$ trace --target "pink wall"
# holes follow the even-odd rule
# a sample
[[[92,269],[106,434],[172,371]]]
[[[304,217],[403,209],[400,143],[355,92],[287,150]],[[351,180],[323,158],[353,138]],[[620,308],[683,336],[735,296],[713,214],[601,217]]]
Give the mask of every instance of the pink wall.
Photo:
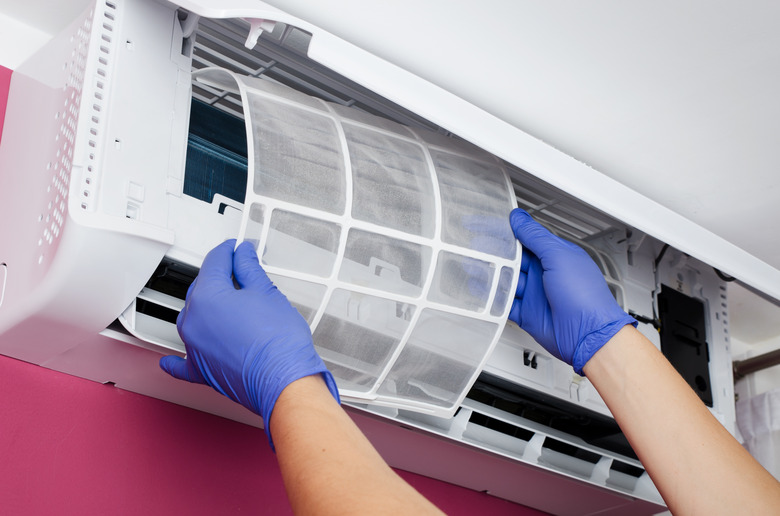
[[[291,514],[277,464],[262,430],[227,419],[36,366],[0,355],[0,513],[17,515],[150,514]],[[398,471],[408,481],[448,514],[537,515],[542,513],[484,494],[414,474]],[[10,71],[0,66],[0,131],[2,127]]]
[[[109,386],[67,375],[0,355],[0,458],[0,505],[4,514],[225,514],[243,513],[290,514],[279,470],[261,429]],[[402,476],[448,514],[535,515],[541,513],[497,498],[411,473],[399,472]]]

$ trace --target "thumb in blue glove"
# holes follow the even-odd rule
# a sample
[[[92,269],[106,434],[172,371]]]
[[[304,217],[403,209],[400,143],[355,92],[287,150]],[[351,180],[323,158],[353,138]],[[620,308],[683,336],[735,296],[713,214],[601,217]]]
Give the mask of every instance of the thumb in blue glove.
[[[235,240],[229,240],[217,246],[205,257],[200,272],[188,291],[184,308],[178,317],[177,328],[186,348],[186,359],[168,355],[160,360],[160,367],[175,378],[209,385],[219,392],[262,416],[269,441],[273,447],[269,423],[276,400],[287,385],[305,376],[322,374],[332,395],[339,402],[338,391],[334,379],[314,349],[310,330],[305,321],[270,280],[260,265],[254,247],[248,242],[241,243],[234,253]]]
[[[521,209],[514,209],[510,215],[510,224],[516,237],[523,246],[521,271],[509,319],[515,322],[554,356],[573,366],[576,373],[582,375],[582,369],[591,357],[622,328],[628,324],[637,325],[636,321],[622,310],[613,297],[598,267],[584,250],[578,246],[554,235],[532,219],[528,213]]]

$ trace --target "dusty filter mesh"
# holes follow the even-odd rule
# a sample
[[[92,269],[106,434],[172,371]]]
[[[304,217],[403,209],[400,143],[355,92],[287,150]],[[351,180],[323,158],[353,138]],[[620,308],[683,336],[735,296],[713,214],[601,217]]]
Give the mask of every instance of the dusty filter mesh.
[[[267,80],[239,75],[212,67],[195,74],[202,87],[241,94],[247,130],[249,173],[240,239],[253,241],[271,278],[310,324],[316,348],[336,378],[343,398],[447,416],[454,412],[478,374],[498,338],[506,320],[519,267],[519,247],[508,224],[508,215],[516,201],[506,172],[499,160],[468,144],[424,130],[414,130],[359,111],[321,101]]]

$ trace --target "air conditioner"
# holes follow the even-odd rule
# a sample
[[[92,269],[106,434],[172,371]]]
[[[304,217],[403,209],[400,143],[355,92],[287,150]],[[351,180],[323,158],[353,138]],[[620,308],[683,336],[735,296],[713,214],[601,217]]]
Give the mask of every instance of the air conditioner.
[[[159,355],[184,351],[174,325],[177,312],[206,252],[216,243],[239,234],[247,175],[244,112],[239,95],[193,78],[193,71],[214,67],[280,85],[333,104],[375,116],[486,152],[508,173],[517,203],[552,231],[583,246],[599,265],[618,303],[640,320],[639,329],[664,352],[727,430],[736,431],[728,329],[728,302],[722,270],[757,288],[778,272],[714,235],[446,91],[337,38],[311,24],[261,2],[99,0],[13,74],[0,155],[2,190],[0,241],[0,352],[5,355],[260,426],[259,418],[204,387],[177,382],[157,369]],[[558,514],[650,514],[664,510],[662,499],[592,385],[552,357],[513,323],[507,323],[470,389],[448,417],[386,404],[350,402],[348,409],[391,464]]]

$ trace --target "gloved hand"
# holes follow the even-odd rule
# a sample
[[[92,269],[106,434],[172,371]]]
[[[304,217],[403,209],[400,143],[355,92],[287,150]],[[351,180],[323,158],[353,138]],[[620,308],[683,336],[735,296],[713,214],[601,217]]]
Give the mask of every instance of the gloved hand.
[[[254,247],[248,242],[242,243],[234,252],[235,240],[229,240],[217,246],[205,257],[200,272],[188,291],[185,306],[177,319],[177,328],[186,348],[186,360],[172,355],[160,359],[160,367],[175,378],[208,385],[263,417],[266,433],[273,448],[269,423],[276,400],[286,386],[296,380],[309,375],[322,374],[331,393],[339,401],[338,391],[334,379],[313,347],[311,332],[305,321],[270,280],[260,265]],[[232,276],[240,288],[235,288]]]
[[[516,237],[523,246],[521,271],[509,319],[515,322],[551,353],[574,367],[576,373],[582,375],[582,368],[595,353],[622,328],[629,323],[636,326],[637,322],[620,308],[610,291],[599,268],[582,248],[554,235],[532,219],[529,214],[521,209],[514,209],[510,215],[510,224]]]

